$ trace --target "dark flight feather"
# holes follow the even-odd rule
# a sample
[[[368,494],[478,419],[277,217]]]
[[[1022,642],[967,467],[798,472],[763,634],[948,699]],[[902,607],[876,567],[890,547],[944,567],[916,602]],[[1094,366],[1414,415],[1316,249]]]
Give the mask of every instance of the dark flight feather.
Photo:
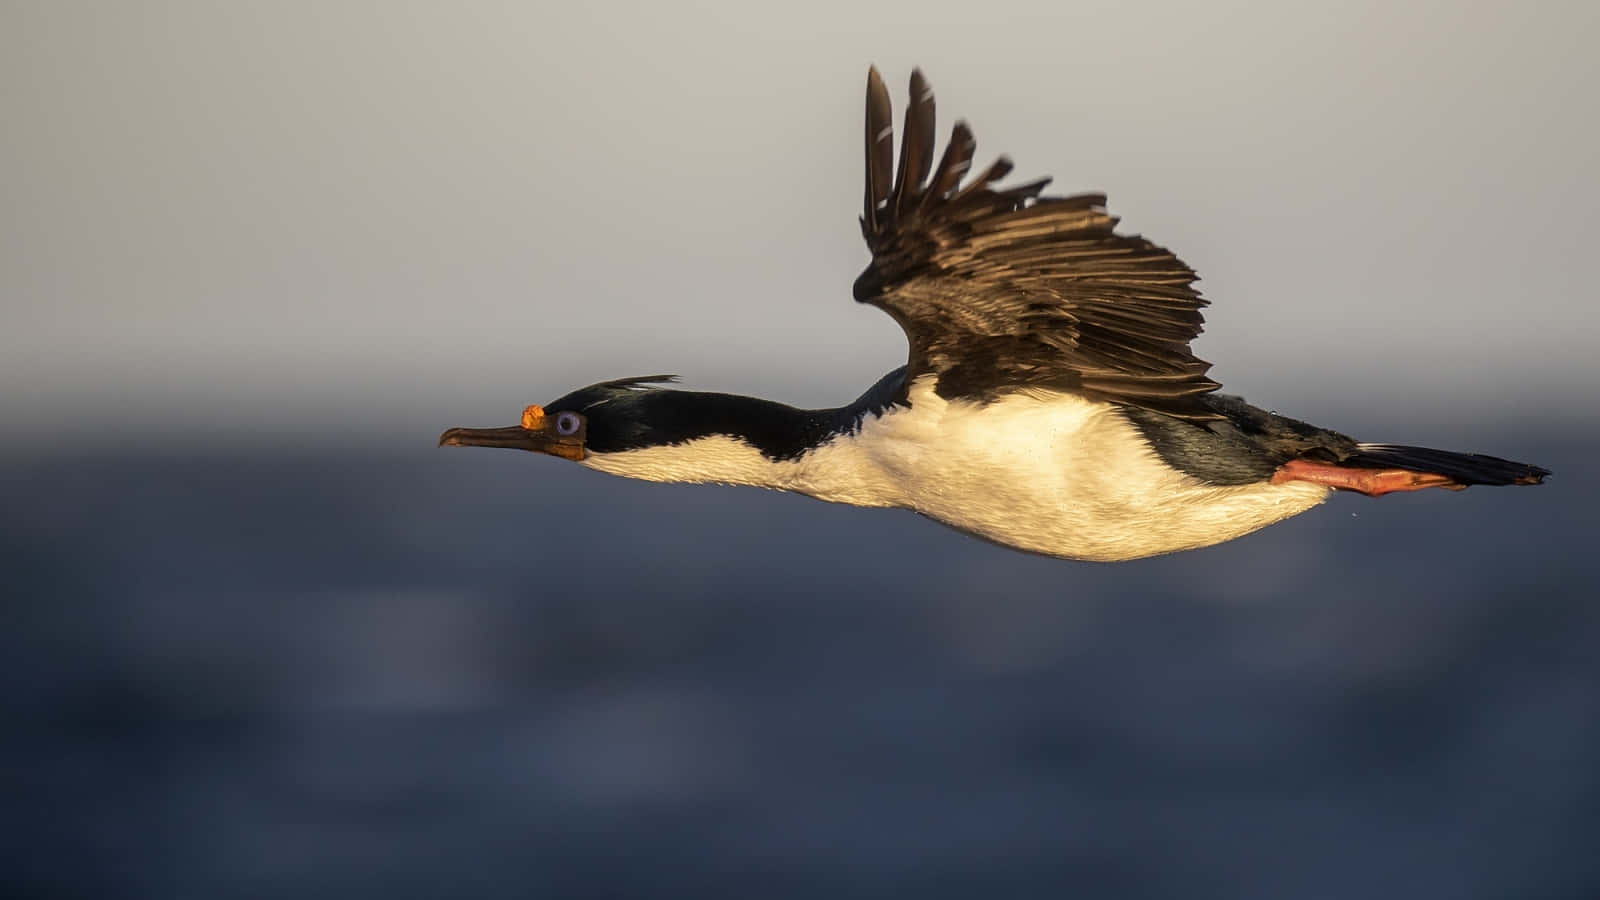
[[[1005,155],[968,179],[976,142],[966,123],[957,123],[937,168],[930,173],[935,122],[932,93],[920,72],[913,72],[898,173],[889,173],[893,147],[890,102],[877,70],[869,71],[867,98],[867,184],[862,229],[874,260],[855,282],[855,298],[883,308],[904,328],[910,345],[908,379],[933,373],[940,396],[988,400],[1010,391],[1032,388],[1072,390],[1101,399],[1195,420],[1218,419],[1219,413],[1198,399],[1220,386],[1205,375],[1210,365],[1192,355],[1188,343],[1202,331],[1204,301],[1193,285],[1197,275],[1171,252],[1138,236],[1115,233],[1118,220],[1106,212],[1104,195],[1045,196],[1049,177],[1002,189],[995,185],[1013,169]]]
[[[970,169],[977,144],[968,125],[959,120],[954,127],[938,168],[927,190],[923,193],[920,206],[924,207],[944,201],[954,191]],[[934,124],[931,120],[929,124],[930,132]]]
[[[905,116],[898,171],[896,175],[892,203],[897,215],[903,215],[916,206],[931,164],[935,145],[935,105],[932,92],[920,71],[914,70],[910,82],[910,99]]]
[[[878,209],[889,197],[893,163],[893,140],[892,107],[888,91],[875,67],[869,70],[865,123],[866,157],[866,175],[863,226],[876,231],[880,226]]]

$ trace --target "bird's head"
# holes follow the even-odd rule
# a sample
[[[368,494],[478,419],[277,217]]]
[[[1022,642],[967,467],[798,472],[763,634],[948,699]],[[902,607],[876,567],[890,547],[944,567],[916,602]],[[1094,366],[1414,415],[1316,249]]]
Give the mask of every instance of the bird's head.
[[[545,405],[530,405],[524,409],[519,425],[494,428],[450,428],[439,437],[439,445],[510,448],[538,452],[575,461],[584,461],[592,450],[607,452],[639,444],[643,436],[640,431],[649,427],[648,417],[642,415],[641,403],[649,394],[656,393],[652,386],[676,380],[676,376],[656,375],[613,380],[581,388]]]

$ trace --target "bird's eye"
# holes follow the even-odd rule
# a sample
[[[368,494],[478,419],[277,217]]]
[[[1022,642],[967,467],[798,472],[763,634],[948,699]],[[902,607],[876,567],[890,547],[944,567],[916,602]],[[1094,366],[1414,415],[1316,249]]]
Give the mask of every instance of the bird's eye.
[[[565,411],[558,414],[556,421],[556,431],[559,436],[574,436],[579,430],[581,423],[581,418],[575,412]]]

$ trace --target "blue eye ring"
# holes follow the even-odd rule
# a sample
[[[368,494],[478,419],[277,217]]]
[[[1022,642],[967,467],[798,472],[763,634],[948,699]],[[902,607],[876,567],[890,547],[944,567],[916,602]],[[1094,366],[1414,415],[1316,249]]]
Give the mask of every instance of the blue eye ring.
[[[573,436],[579,431],[582,424],[582,419],[577,413],[570,411],[563,411],[556,416],[555,427],[556,433],[561,436]]]

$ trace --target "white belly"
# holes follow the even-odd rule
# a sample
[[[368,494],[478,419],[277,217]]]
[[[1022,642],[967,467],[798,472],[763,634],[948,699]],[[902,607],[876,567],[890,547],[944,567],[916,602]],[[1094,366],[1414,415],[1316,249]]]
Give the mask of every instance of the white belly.
[[[913,387],[912,406],[866,422],[858,436],[815,452],[815,477],[791,488],[839,502],[906,507],[956,528],[1002,544],[1049,555],[1100,561],[1124,560],[1206,546],[1230,540],[1309,509],[1326,499],[1328,489],[1307,483],[1218,486],[1206,484],[1164,465],[1133,426],[1111,406],[1070,395],[1017,396],[984,406],[944,402],[924,386]]]

